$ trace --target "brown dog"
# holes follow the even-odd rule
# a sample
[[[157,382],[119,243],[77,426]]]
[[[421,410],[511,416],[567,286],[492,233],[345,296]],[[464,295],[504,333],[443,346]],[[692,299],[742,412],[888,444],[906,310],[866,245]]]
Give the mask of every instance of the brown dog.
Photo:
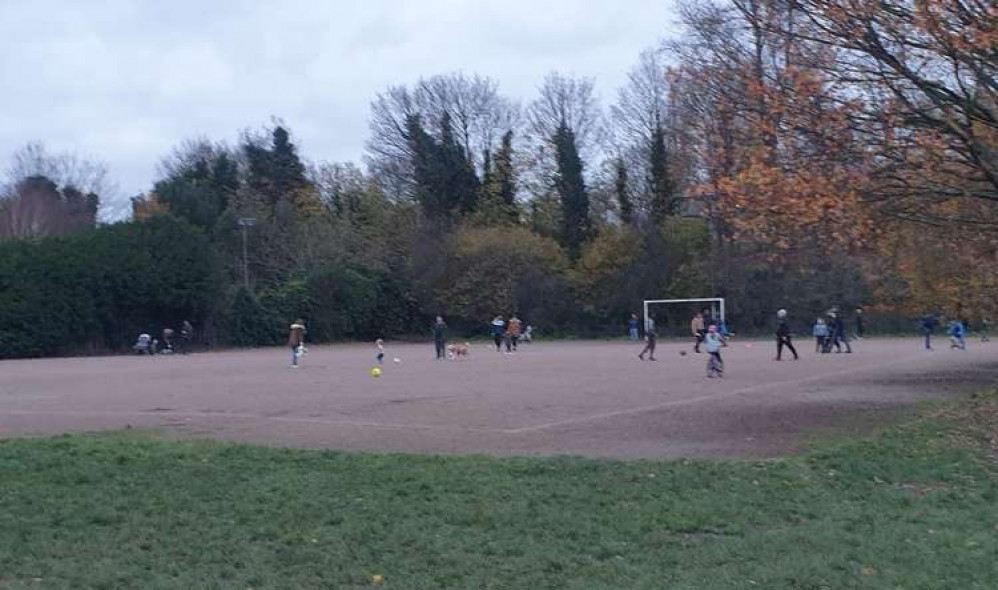
[[[447,346],[448,356],[451,360],[454,360],[462,357],[466,358],[470,356],[470,343],[466,342],[463,344],[451,344]]]

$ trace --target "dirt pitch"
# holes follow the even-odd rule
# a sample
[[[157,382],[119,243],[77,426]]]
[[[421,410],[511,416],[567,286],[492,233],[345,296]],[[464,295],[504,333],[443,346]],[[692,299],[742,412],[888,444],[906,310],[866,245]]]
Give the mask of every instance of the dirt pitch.
[[[858,341],[854,354],[815,355],[811,342],[800,342],[801,361],[775,362],[772,342],[735,342],[723,351],[728,371],[724,380],[709,380],[704,375],[705,355],[678,354],[687,344],[662,343],[656,363],[637,360],[638,344],[617,342],[535,343],[508,357],[483,344],[472,347],[471,359],[445,362],[432,361],[432,345],[388,345],[388,359],[400,356],[402,363],[387,362],[380,379],[370,377],[373,345],[313,346],[300,369],[291,370],[286,349],[264,349],[159,357],[113,357],[0,362],[0,437],[127,428],[153,428],[173,436],[198,436],[266,444],[347,449],[511,455],[566,454],[628,458],[769,456],[795,451],[814,433],[859,431],[882,422],[920,400],[980,389],[998,384],[998,345],[971,342],[968,351],[949,351],[940,338],[936,352],[924,352],[916,339]]]

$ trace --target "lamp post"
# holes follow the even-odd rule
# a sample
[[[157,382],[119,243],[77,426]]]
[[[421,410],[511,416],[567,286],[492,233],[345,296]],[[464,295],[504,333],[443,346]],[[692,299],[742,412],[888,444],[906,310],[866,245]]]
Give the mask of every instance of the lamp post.
[[[248,260],[247,247],[247,234],[248,228],[254,226],[256,222],[256,219],[251,217],[240,217],[237,222],[242,231],[242,240],[243,274],[244,286],[248,291],[249,287]]]

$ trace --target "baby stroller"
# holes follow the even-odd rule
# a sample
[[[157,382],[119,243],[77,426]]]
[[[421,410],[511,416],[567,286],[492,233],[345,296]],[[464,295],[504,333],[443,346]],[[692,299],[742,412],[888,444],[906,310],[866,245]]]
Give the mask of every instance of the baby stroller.
[[[143,333],[138,336],[137,342],[133,346],[133,350],[136,354],[143,355],[150,355],[154,354],[153,341],[150,335],[146,333]]]

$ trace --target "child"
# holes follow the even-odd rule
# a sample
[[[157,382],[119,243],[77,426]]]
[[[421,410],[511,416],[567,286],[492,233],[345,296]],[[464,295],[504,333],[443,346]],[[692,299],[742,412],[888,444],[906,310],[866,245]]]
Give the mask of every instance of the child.
[[[720,350],[724,343],[724,339],[719,333],[716,325],[709,325],[704,338],[704,348],[708,354],[707,371],[708,378],[719,377],[723,377],[723,361],[721,357]]]
[[[303,319],[299,318],[290,326],[288,344],[291,349],[292,357],[292,368],[298,368],[298,361],[304,347],[304,338],[306,331],[305,323]]]
[[[951,340],[951,349],[956,349],[965,350],[966,346],[964,338],[965,334],[965,328],[961,320],[955,319],[949,323],[948,333]]]
[[[384,348],[384,344],[383,340],[379,338],[375,341],[376,349],[376,360],[379,365],[383,365],[383,360],[385,355]]]
[[[822,318],[818,318],[813,328],[812,333],[816,340],[816,352],[829,351],[829,347],[827,345],[827,340],[830,335],[828,326]]]

